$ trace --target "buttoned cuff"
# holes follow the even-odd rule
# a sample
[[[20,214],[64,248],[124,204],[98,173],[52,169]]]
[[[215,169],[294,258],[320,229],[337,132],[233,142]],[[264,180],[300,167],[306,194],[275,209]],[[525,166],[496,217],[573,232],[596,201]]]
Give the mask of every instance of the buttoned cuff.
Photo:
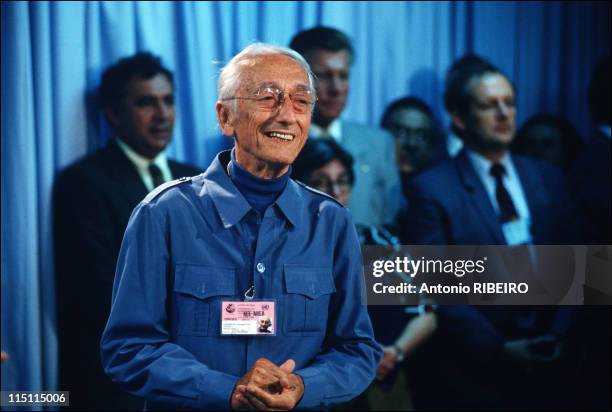
[[[319,368],[314,367],[310,367],[293,372],[300,376],[304,383],[304,392],[301,400],[296,406],[296,408],[303,409],[319,408],[323,407],[325,396],[326,398],[326,380]]]

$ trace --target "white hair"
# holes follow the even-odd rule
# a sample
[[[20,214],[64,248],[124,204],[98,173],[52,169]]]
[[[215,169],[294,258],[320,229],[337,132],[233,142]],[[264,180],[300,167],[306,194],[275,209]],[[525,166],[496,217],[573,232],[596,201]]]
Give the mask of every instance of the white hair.
[[[225,99],[233,97],[239,88],[240,82],[241,67],[240,62],[258,56],[277,55],[281,54],[287,56],[297,62],[304,70],[308,74],[310,88],[313,98],[316,98],[316,93],[314,80],[314,76],[309,65],[306,61],[299,53],[292,49],[270,44],[257,42],[250,44],[232,58],[222,69],[218,78],[217,91],[219,100]]]

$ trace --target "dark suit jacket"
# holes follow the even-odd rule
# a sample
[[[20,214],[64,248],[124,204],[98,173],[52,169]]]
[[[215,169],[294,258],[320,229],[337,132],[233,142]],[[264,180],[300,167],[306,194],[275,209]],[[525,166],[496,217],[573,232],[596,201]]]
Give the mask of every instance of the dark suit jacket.
[[[71,407],[79,409],[85,408],[114,409],[142,409],[143,402],[128,395],[114,386],[102,371],[99,353],[99,340],[109,314],[116,263],[123,235],[133,208],[149,193],[135,167],[113,140],[107,146],[87,156],[68,167],[60,174],[55,183],[53,200],[56,279],[58,311],[60,390],[71,390]],[[169,166],[174,178],[199,174],[201,170],[188,165],[169,160]]]
[[[408,243],[417,244],[448,245],[502,245],[506,243],[499,220],[484,187],[472,165],[464,149],[455,157],[414,178],[409,188]],[[562,238],[561,229],[563,205],[568,202],[561,171],[545,163],[519,156],[511,155],[524,190],[531,216],[531,231],[534,244],[555,244]],[[499,331],[493,334],[493,329],[487,327],[482,329],[482,335],[470,333],[470,337],[474,340],[470,347],[482,355],[488,353],[493,356],[493,352],[484,348],[502,344],[503,334]],[[469,319],[475,320],[481,315],[466,306],[464,314]],[[451,315],[457,316],[460,312],[456,307]],[[509,326],[507,333],[511,335],[515,333]],[[486,319],[478,319],[478,323],[485,323]],[[480,345],[475,341],[481,337]],[[498,316],[493,309],[493,315]]]
[[[505,373],[500,363],[504,341],[531,337],[546,333],[564,333],[570,325],[571,311],[557,311],[552,307],[544,308],[489,306],[479,307],[464,305],[441,305],[438,310],[439,328],[423,356],[431,362],[439,362],[448,379],[448,390],[459,382],[466,385],[455,406],[469,408],[499,407],[506,397],[500,391]],[[407,242],[413,244],[450,245],[502,245],[506,243],[500,223],[486,191],[464,150],[455,157],[415,177],[408,186],[409,208],[407,219]],[[539,161],[512,155],[512,159],[524,190],[531,217],[531,232],[534,244],[555,244],[560,238],[561,207],[567,199],[561,171]],[[450,407],[454,404],[435,403],[440,401],[434,392],[420,407]],[[426,397],[427,388],[421,388]],[[440,386],[445,383],[438,379]]]
[[[506,243],[497,216],[484,187],[474,169],[464,149],[456,157],[444,162],[414,178],[408,188],[409,206],[409,232],[406,240],[411,244],[502,245]],[[559,226],[563,206],[567,198],[561,171],[545,163],[524,157],[512,155],[512,159],[522,184],[530,211],[532,224],[531,229],[534,244],[553,244],[560,240],[561,234]]]

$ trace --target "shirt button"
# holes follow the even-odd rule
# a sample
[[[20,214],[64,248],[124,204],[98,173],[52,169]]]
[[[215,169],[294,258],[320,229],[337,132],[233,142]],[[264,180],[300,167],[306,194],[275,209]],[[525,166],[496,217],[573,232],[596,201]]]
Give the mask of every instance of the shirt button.
[[[266,269],[265,265],[263,263],[259,262],[256,267],[256,270],[260,273],[264,273]]]

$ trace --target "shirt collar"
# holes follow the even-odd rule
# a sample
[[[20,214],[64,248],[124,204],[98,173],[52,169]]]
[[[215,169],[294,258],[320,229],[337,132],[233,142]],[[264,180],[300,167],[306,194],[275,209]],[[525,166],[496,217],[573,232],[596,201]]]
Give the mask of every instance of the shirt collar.
[[[311,123],[309,133],[310,137],[318,138],[324,135],[331,136],[336,142],[340,143],[342,140],[342,127],[341,120],[338,118],[334,119],[327,128],[323,128],[315,123]]]
[[[472,150],[466,147],[465,149],[468,156],[473,166],[477,173],[481,178],[490,176],[490,170],[493,162],[483,156]],[[511,168],[512,170],[512,165],[510,161],[510,157],[507,151],[496,163],[503,165],[507,173]]]
[[[149,165],[153,163],[160,167],[161,170],[164,171],[168,168],[168,163],[166,154],[165,150],[159,153],[155,158],[151,159],[145,157],[139,154],[135,151],[120,138],[119,137],[115,137],[116,142],[120,148],[128,158],[136,167],[141,174],[144,173],[149,174],[148,169]]]
[[[204,178],[207,180],[208,184],[204,186],[208,191],[226,229],[238,223],[252,208],[248,202],[242,195],[231,180],[227,173],[227,165],[230,159],[230,150],[226,150],[218,154],[204,174]],[[285,188],[275,202],[283,214],[292,225],[296,226],[299,222],[302,198],[297,184],[290,178]]]
[[[297,183],[290,178],[285,188],[275,203],[290,223],[295,227],[300,223],[300,218],[304,200],[300,191]]]

